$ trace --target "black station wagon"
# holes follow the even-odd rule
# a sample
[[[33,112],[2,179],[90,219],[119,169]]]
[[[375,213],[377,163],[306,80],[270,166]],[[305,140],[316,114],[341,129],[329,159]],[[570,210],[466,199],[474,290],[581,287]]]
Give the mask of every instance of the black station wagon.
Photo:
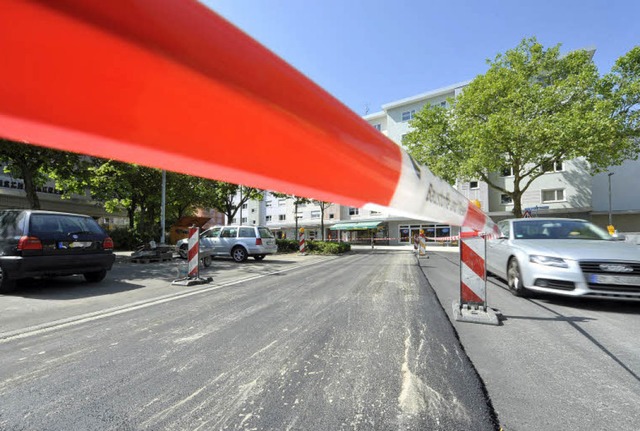
[[[88,282],[100,282],[106,275],[107,271],[111,269],[115,259],[113,252],[113,241],[94,219],[85,215],[35,210],[0,210],[0,292],[6,292],[14,288],[16,280],[35,277],[83,274]]]

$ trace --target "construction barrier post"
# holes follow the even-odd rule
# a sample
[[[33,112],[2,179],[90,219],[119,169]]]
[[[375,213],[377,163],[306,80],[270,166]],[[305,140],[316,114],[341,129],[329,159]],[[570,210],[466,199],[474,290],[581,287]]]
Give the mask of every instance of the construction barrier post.
[[[187,277],[177,279],[172,282],[172,284],[189,286],[199,284],[204,284],[212,281],[212,277],[205,278],[201,278],[199,274],[199,228],[194,226],[189,228],[188,250],[187,259]]]
[[[486,295],[486,235],[471,231],[462,231],[460,237],[460,301],[453,301],[453,313],[456,321],[461,321],[494,325],[499,325],[499,320],[495,311],[487,306]]]
[[[299,232],[299,253],[305,255],[306,253],[305,234],[304,236],[305,229],[300,227]]]
[[[427,256],[425,257],[429,258],[428,257],[426,253],[426,241],[423,228],[422,230],[421,228],[419,232],[418,242],[418,256],[421,257]]]

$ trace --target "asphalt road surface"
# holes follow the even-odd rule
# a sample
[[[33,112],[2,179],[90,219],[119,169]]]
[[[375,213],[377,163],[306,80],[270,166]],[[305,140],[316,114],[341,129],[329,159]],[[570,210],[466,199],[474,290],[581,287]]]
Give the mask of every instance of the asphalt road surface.
[[[214,430],[222,429],[297,430],[497,430],[494,412],[479,377],[463,350],[444,311],[410,251],[376,251],[315,260],[311,266],[297,262],[279,271],[277,259],[238,265],[227,262],[214,264],[216,285],[192,287],[177,294],[165,270],[151,277],[158,266],[148,265],[147,280],[128,264],[113,269],[108,283],[98,287],[57,281],[0,298],[1,315],[0,344],[0,430]],[[223,282],[225,264],[244,274]]]
[[[562,430],[567,431],[600,430],[640,431],[640,302],[627,302],[586,299],[567,299],[554,296],[539,296],[532,298],[518,298],[510,294],[505,284],[496,278],[489,278],[487,293],[489,306],[497,309],[505,316],[501,326],[480,325],[466,322],[453,322],[466,351],[484,382],[500,423],[506,431]],[[433,248],[428,259],[420,259],[420,264],[448,314],[452,315],[452,301],[458,297],[459,275],[459,256],[455,249]]]

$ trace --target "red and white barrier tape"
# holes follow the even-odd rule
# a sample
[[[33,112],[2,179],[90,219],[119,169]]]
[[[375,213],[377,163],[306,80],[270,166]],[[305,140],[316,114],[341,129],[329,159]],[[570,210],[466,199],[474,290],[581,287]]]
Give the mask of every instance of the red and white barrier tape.
[[[136,0],[134,9],[118,1],[59,0],[55,2],[31,2],[5,0],[0,17],[0,51],[7,66],[0,68],[0,135],[6,138],[81,153],[303,196],[354,207],[383,208],[407,217],[469,227],[486,233],[496,229],[491,219],[450,185],[417,163],[401,148],[300,73],[196,0]],[[277,165],[295,165],[300,154],[316,152],[319,147],[336,155],[331,164],[308,170],[302,176],[294,169],[276,169]]]

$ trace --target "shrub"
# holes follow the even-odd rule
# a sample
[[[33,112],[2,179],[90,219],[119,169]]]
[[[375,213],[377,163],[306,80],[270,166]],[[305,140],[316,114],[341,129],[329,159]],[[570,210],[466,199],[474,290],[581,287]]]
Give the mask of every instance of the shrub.
[[[309,252],[317,254],[339,254],[347,252],[351,250],[351,244],[343,242],[339,243],[335,242],[313,241],[309,241],[307,247]]]
[[[121,227],[113,229],[107,232],[114,242],[114,246],[115,250],[124,251],[135,250],[143,241],[136,231],[127,227]]]
[[[299,251],[299,244],[297,240],[291,239],[277,239],[276,242],[278,246],[278,252],[284,253],[295,252]]]

